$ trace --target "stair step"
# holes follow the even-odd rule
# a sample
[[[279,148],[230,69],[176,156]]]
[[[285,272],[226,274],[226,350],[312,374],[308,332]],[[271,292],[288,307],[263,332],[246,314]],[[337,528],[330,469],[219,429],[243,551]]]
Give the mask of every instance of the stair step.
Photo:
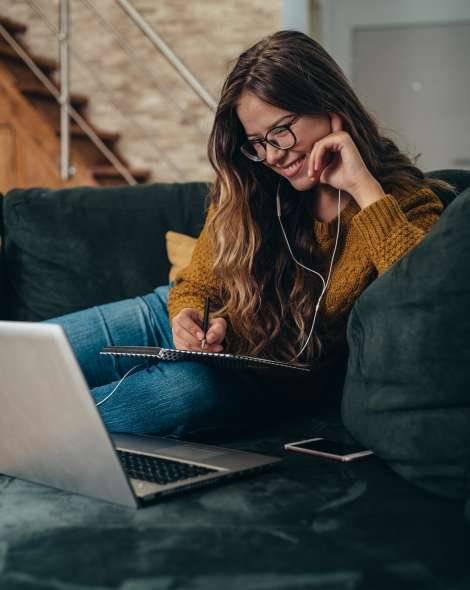
[[[117,132],[111,132],[93,128],[95,132],[102,141],[106,143],[113,143],[117,142],[121,138],[121,134]],[[71,134],[72,138],[83,139],[89,139],[87,134],[76,124],[71,124],[70,129]],[[56,134],[60,136],[60,128],[56,128]]]
[[[18,89],[45,118],[58,135],[60,135],[60,109],[55,98],[37,79],[22,59],[0,35],[0,61],[4,61],[14,79]],[[71,121],[70,129],[73,148],[79,152],[84,166],[88,167],[94,179],[101,185],[123,185],[127,183],[120,173],[111,165],[106,158],[77,124]],[[151,171],[147,169],[131,169],[115,144],[122,138],[120,133],[106,131],[92,127],[97,135],[123,164],[138,183],[146,183],[151,176]],[[20,40],[16,41],[23,47],[33,61],[50,79],[57,89],[57,85],[50,75],[57,70],[59,65],[56,60],[33,55]],[[0,16],[0,22],[13,36],[22,34],[29,30],[27,26],[9,18]],[[70,100],[75,109],[82,113],[89,102],[88,96],[80,93],[71,93]]]
[[[41,98],[50,99],[57,103],[56,99],[49,91],[45,86],[41,85],[36,85],[20,83],[21,84],[17,84],[18,89],[26,96],[34,98]],[[72,105],[76,108],[83,108],[87,106],[88,102],[88,98],[86,95],[78,93],[72,93],[70,96],[70,101]]]
[[[16,84],[18,89],[34,108],[43,115],[53,129],[60,129],[61,111],[60,106],[54,96],[43,86],[39,83],[21,81]],[[86,96],[82,94],[77,94],[73,93],[70,98],[72,106],[79,114],[84,115],[84,107],[86,107],[88,101]]]
[[[0,22],[7,30],[9,32],[14,35],[17,34],[22,34],[26,32],[28,27],[21,23],[13,20],[7,17],[0,16]]]
[[[127,184],[119,172],[111,165],[107,166],[104,165],[100,166],[95,166],[91,167],[91,171],[95,179],[103,184],[111,185],[112,184]],[[150,177],[150,170],[146,169],[134,169],[130,168],[129,172],[138,183],[145,183]]]
[[[31,59],[33,60],[38,67],[46,73],[54,72],[58,68],[58,64],[56,60],[49,59],[44,57],[36,56],[30,54]],[[19,62],[24,63],[22,59],[16,52],[16,51],[9,47],[0,45],[0,60],[2,57],[10,60]],[[28,67],[25,63],[24,66]]]

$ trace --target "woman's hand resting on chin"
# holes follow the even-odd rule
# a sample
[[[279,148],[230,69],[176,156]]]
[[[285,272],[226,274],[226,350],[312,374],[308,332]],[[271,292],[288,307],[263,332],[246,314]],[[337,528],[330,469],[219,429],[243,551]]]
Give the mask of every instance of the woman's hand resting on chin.
[[[311,179],[319,183],[328,184],[334,188],[344,190],[352,196],[362,209],[385,196],[382,187],[369,171],[364,162],[361,155],[349,133],[343,130],[342,121],[339,115],[335,113],[329,113],[331,121],[332,132],[316,142],[309,157],[308,166],[308,174]]]
[[[178,313],[172,320],[172,331],[174,344],[177,349],[200,351],[202,350],[201,342],[204,336],[202,328],[203,320],[203,313],[196,309],[192,308],[185,308]],[[220,318],[214,318],[209,320],[209,327],[206,336],[206,343],[204,348],[204,352],[221,352],[223,349],[222,343],[225,337],[227,325],[226,319]]]

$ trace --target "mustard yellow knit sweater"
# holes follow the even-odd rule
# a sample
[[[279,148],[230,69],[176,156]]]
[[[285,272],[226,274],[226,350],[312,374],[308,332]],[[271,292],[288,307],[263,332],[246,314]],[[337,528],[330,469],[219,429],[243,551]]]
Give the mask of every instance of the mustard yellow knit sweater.
[[[424,188],[414,194],[395,196],[389,194],[362,210],[352,198],[341,213],[340,242],[344,246],[337,251],[329,285],[319,311],[319,320],[326,330],[330,341],[339,344],[344,340],[348,315],[354,302],[369,284],[418,243],[431,228],[438,218],[443,208],[442,203],[431,190]],[[215,297],[219,292],[219,284],[212,271],[213,261],[206,223],[197,241],[190,265],[177,275],[174,288],[170,289],[168,307],[170,320],[184,308],[195,308],[203,311],[205,296]],[[327,223],[313,220],[312,233],[322,253],[323,266],[317,270],[326,277],[336,237],[337,219]]]

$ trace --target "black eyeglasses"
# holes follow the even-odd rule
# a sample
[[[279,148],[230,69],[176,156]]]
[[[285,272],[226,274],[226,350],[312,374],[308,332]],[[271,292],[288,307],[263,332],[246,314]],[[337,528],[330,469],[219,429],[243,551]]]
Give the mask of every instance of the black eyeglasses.
[[[241,152],[249,159],[256,162],[263,162],[266,158],[266,144],[268,143],[277,149],[286,150],[290,149],[296,145],[297,139],[291,128],[300,117],[302,115],[295,115],[293,119],[287,124],[274,127],[267,131],[264,139],[248,140],[242,144],[240,148]]]

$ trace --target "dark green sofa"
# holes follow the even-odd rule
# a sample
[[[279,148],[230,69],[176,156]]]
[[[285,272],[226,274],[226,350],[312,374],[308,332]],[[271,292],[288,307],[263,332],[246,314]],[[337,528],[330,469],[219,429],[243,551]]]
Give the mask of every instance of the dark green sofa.
[[[280,468],[256,477],[184,495],[136,512],[0,475],[0,588],[123,589],[211,589],[308,590],[465,589],[470,587],[470,526],[463,520],[465,493],[451,494],[436,484],[436,470],[423,482],[422,457],[418,454],[404,466],[394,446],[383,444],[377,431],[388,432],[387,413],[368,402],[381,366],[375,338],[380,314],[376,302],[386,290],[390,295],[389,318],[400,303],[397,273],[406,272],[408,255],[368,289],[353,309],[348,332],[351,351],[346,379],[343,418],[351,431],[388,460],[373,457],[347,465],[282,451],[283,443],[319,434],[348,441],[338,405],[301,407],[282,420],[260,420],[259,427],[223,433],[214,431],[211,442],[285,457]],[[164,235],[167,229],[196,236],[202,227],[207,186],[201,183],[108,188],[80,188],[58,191],[39,189],[11,191],[2,201],[2,252],[0,262],[0,319],[36,321],[93,305],[145,293],[166,282],[170,265],[166,256]],[[449,170],[433,173],[457,184],[459,194],[470,185],[470,173]],[[442,200],[448,204],[454,196],[442,193]],[[425,246],[417,253],[425,261]],[[463,413],[469,408],[460,400]],[[392,347],[386,354],[397,354]]]

